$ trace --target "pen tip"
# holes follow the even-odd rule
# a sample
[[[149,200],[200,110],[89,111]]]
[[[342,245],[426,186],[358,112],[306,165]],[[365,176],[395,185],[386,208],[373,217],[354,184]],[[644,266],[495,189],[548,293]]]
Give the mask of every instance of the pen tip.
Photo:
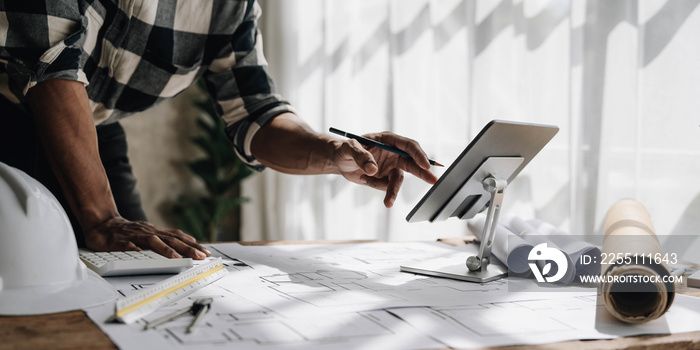
[[[436,166],[443,167],[445,166],[441,164],[442,163],[434,162],[435,167]]]

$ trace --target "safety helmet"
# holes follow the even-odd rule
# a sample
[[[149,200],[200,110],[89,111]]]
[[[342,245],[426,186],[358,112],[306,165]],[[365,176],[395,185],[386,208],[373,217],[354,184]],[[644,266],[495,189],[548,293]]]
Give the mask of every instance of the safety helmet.
[[[116,293],[113,287],[92,271],[87,269],[79,259],[77,245],[71,225],[64,210],[50,191],[40,183],[19,169],[0,163],[0,315],[31,315],[61,312],[86,308],[103,304],[116,299]]]

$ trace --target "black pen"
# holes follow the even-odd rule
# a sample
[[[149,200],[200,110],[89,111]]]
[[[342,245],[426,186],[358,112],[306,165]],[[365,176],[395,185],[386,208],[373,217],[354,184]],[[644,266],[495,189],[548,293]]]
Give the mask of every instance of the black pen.
[[[361,144],[368,146],[375,147],[394,153],[407,158],[412,158],[409,154],[397,148],[376,141],[368,138],[350,133],[331,127],[329,130],[330,132],[349,138],[357,140]],[[431,165],[443,167],[443,165],[433,160],[428,159]]]

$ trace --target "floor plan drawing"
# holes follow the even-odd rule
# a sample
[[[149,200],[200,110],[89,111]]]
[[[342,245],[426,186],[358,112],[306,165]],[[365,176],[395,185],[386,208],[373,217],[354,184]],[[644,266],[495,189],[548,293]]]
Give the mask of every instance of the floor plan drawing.
[[[383,310],[346,313],[336,315],[287,317],[270,308],[259,305],[222,288],[212,285],[204,288],[130,325],[110,323],[100,323],[101,328],[114,339],[120,339],[120,348],[141,348],[145,347],[179,349],[194,349],[223,347],[241,349],[263,349],[268,350],[298,348],[330,349],[364,348],[401,349],[411,346],[418,345],[423,348],[436,348],[444,346],[430,337],[417,332],[410,326],[391,314]],[[212,307],[195,331],[189,334],[184,331],[193,319],[193,315],[185,315],[152,329],[144,330],[145,325],[149,322],[173,311],[186,307],[195,300],[209,296],[214,299]],[[104,307],[99,309],[90,310],[89,315],[93,320],[105,320],[114,311]],[[403,339],[406,343],[396,343],[396,339]]]
[[[468,348],[522,344],[536,344],[549,343],[574,339],[607,339],[640,334],[665,334],[691,331],[699,326],[689,326],[695,322],[700,322],[700,314],[696,311],[700,306],[700,299],[684,295],[677,295],[676,306],[661,318],[641,325],[635,325],[618,322],[607,311],[596,295],[550,299],[528,300],[479,304],[455,307],[398,308],[388,311],[420,330],[432,335],[454,348]]]
[[[468,283],[401,272],[399,266],[405,263],[442,255],[465,260],[472,252],[438,243],[377,243],[379,244],[304,246],[246,247],[238,245],[224,245],[217,248],[221,253],[244,262],[253,268],[257,273],[239,274],[236,287],[227,285],[235,280],[231,278],[219,284],[235,290],[239,295],[262,304],[289,305],[279,311],[290,318],[296,313],[326,313],[353,312],[394,307],[451,305],[491,300],[509,296],[505,279],[486,283]],[[256,286],[249,290],[246,285]]]
[[[226,276],[128,325],[104,322],[114,314],[114,306],[104,306],[87,310],[88,315],[121,348],[215,349],[224,348],[270,350],[314,348],[323,350],[372,348],[389,349],[458,347],[467,348],[516,344],[536,344],[583,338],[600,339],[636,334],[670,332],[663,317],[648,325],[627,327],[605,317],[605,311],[598,302],[595,291],[560,292],[528,290],[527,281],[514,292],[510,280],[499,280],[487,283],[472,283],[400,272],[399,267],[402,263],[441,256],[461,259],[472,252],[436,243],[414,242],[370,244],[246,247],[235,244],[218,244],[207,249],[225,259]],[[692,331],[700,322],[700,303],[694,298],[678,295],[674,305],[665,317],[669,319],[677,318],[675,332]],[[191,334],[185,332],[194,315],[188,314],[151,329],[143,330],[146,324],[168,313],[187,307],[200,298],[213,298],[212,307]],[[107,279],[124,297],[161,280],[164,276],[132,276]]]

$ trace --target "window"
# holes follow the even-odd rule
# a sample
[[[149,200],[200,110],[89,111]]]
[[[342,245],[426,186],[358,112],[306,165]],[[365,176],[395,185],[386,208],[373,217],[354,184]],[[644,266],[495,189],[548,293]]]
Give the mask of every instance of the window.
[[[556,0],[540,1],[398,0],[261,0],[267,57],[282,92],[316,130],[327,131],[329,125],[357,133],[388,130],[419,140],[429,156],[448,165],[491,118],[557,124],[562,130],[508,188],[503,213],[543,219],[571,233],[586,234],[598,233],[608,207],[621,198],[634,198],[647,206],[659,234],[696,234],[700,218],[700,116],[700,42],[695,38],[700,29],[699,1],[590,1]],[[382,194],[335,177],[292,177],[267,171],[245,187],[255,201],[246,211],[244,239],[343,239],[366,238],[392,240],[431,238],[464,235],[466,223],[451,220],[442,224],[406,224],[404,217],[428,189],[428,185],[408,176],[394,208],[387,210],[381,205]]]

